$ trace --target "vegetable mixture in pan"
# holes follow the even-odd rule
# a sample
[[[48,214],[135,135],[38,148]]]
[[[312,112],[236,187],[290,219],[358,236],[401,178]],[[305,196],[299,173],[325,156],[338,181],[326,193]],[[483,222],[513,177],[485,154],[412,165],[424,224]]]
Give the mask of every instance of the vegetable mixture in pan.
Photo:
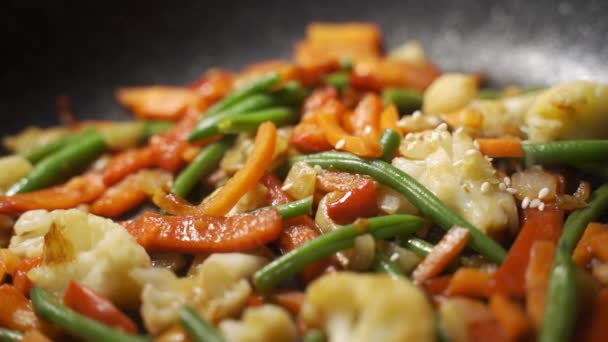
[[[501,89],[484,88],[484,74],[442,72],[431,62],[418,42],[411,41],[385,54],[379,27],[368,23],[312,23],[304,39],[295,45],[293,60],[271,60],[251,65],[238,72],[213,68],[189,85],[124,87],[116,91],[117,100],[134,114],[135,120],[122,122],[66,120],[62,126],[47,128],[30,127],[2,141],[10,154],[0,159],[0,341],[86,340],[91,341],[456,341],[608,341],[608,224],[603,223],[608,209],[608,155],[608,85],[590,81],[573,81],[536,89],[511,86]]]

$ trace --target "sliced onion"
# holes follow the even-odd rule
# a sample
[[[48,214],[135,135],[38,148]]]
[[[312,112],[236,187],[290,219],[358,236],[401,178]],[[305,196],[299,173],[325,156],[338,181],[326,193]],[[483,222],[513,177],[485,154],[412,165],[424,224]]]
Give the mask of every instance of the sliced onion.
[[[549,192],[543,198],[543,200],[550,200],[554,198],[557,192],[557,179],[554,175],[539,169],[527,169],[523,171],[514,173],[511,178],[511,186],[517,190],[515,197],[519,200],[523,200],[526,196],[530,199],[539,198],[539,193],[543,188],[547,188]]]
[[[317,171],[305,162],[297,162],[291,168],[284,182],[283,189],[289,195],[296,199],[301,199],[313,195],[315,190],[316,179]]]

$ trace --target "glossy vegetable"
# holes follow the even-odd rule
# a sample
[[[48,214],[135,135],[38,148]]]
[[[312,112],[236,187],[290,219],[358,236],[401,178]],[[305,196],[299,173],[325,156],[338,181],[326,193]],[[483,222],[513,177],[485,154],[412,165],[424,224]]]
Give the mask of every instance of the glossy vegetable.
[[[402,277],[406,277],[396,264],[387,257],[384,253],[380,252],[376,252],[372,266],[372,269],[377,272],[383,272],[397,278]]]
[[[222,133],[227,133],[250,132],[254,131],[264,122],[268,121],[272,122],[277,126],[283,126],[296,121],[298,117],[297,113],[288,107],[273,107],[261,111],[251,112],[233,116],[223,119],[217,124],[218,130]]]
[[[0,328],[0,341],[5,342],[16,342],[21,341],[21,340],[23,336],[22,334],[16,331],[11,330],[3,328]]]
[[[572,140],[570,141],[558,141],[542,143],[523,143],[522,147],[525,152],[526,162],[533,164],[549,164],[553,163],[582,164],[592,162],[600,162],[608,160],[608,140]]]
[[[303,215],[307,215],[311,213],[313,201],[313,197],[311,196],[305,198],[287,203],[275,205],[274,208],[277,209],[283,220],[289,219]]]
[[[422,105],[422,94],[419,90],[415,89],[411,89],[397,88],[390,87],[388,88],[384,88],[381,95],[384,103],[386,105],[394,104],[400,111],[405,112],[411,111],[420,108]]]
[[[406,236],[413,233],[421,227],[422,222],[418,217],[406,215],[391,215],[382,217],[377,217],[351,224],[325,234],[301,246],[274,260],[256,273],[253,278],[254,284],[260,291],[268,291],[284,280],[300,271],[308,265],[339,251],[352,247],[354,243],[354,238],[365,233],[369,232],[377,239],[384,239],[394,236]]]
[[[383,161],[390,162],[394,156],[398,149],[402,139],[402,135],[394,130],[386,128],[382,133],[380,140],[380,144],[382,148],[382,153],[381,158]]]
[[[203,319],[189,306],[184,306],[179,312],[180,323],[185,329],[190,337],[196,342],[223,342],[225,340],[215,328],[210,323]]]
[[[467,228],[470,232],[469,246],[494,262],[501,263],[506,255],[505,250],[497,243],[448,208],[431,192],[406,173],[387,163],[379,160],[365,160],[346,153],[327,152],[329,153],[315,154],[292,158],[290,163],[302,160],[312,165],[319,165],[326,168],[332,167],[342,171],[353,172],[371,176],[379,182],[396,190],[402,194],[420,210],[442,228],[447,230],[456,225]]]

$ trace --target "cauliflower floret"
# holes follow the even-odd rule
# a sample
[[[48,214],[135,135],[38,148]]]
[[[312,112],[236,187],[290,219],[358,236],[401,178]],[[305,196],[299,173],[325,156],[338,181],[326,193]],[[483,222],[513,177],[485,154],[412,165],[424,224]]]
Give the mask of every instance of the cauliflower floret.
[[[141,287],[129,277],[128,273],[133,267],[150,267],[150,259],[146,252],[122,226],[110,220],[74,209],[69,210],[56,210],[44,215],[37,211],[40,216],[32,220],[37,229],[31,230],[36,241],[39,239],[38,233],[46,230],[42,251],[44,263],[28,272],[28,276],[34,284],[50,291],[57,295],[62,295],[71,279],[89,287],[107,297],[117,305],[130,307],[137,304]],[[25,213],[26,219],[32,219],[33,214]],[[20,246],[27,245],[28,241],[23,240]]]
[[[32,210],[26,212],[19,217],[14,226],[15,235],[11,238],[9,248],[12,252],[22,257],[34,257],[42,255],[44,242],[44,236],[49,231],[50,227],[53,222],[53,218],[49,212],[45,210]]]
[[[241,321],[227,320],[221,321],[218,327],[228,342],[249,342],[268,341],[279,342],[283,341],[288,342],[294,341],[296,337],[296,328],[289,315],[285,310],[280,307],[273,305],[261,305],[263,306],[249,308],[245,310]]]
[[[210,321],[215,321],[238,314],[245,305],[246,301],[252,290],[248,280],[256,271],[264,266],[268,262],[265,258],[253,255],[234,253],[212,254],[192,272],[192,276],[184,278],[177,278],[173,272],[162,268],[136,269],[131,272],[131,276],[143,286],[141,314],[147,329],[154,334],[161,332],[176,322],[178,309],[186,303],[195,307],[200,314]]]
[[[431,306],[422,291],[406,280],[393,278],[385,274],[361,274],[346,272],[338,272],[322,276],[308,286],[300,317],[310,328],[321,328],[332,342],[385,341],[435,341],[434,319]]]
[[[516,230],[518,225],[517,209],[512,195],[499,189],[499,180],[491,163],[485,159],[475,147],[470,137],[462,131],[458,131],[453,134],[441,129],[409,134],[402,142],[400,146],[400,152],[403,157],[398,157],[393,160],[393,165],[404,171],[416,179],[436,195],[440,200],[482,231],[490,235],[498,232],[506,228]]]
[[[439,114],[446,113],[458,110],[464,107],[471,101],[477,97],[478,89],[478,80],[475,75],[471,75],[455,73],[446,73],[434,80],[425,91],[423,97],[423,111],[427,114]]]
[[[573,81],[554,86],[540,95],[534,104],[528,111],[525,117],[529,140],[537,142],[541,142],[562,139],[582,139],[607,138],[608,134],[605,128],[608,123],[608,84],[597,83],[589,81]]]

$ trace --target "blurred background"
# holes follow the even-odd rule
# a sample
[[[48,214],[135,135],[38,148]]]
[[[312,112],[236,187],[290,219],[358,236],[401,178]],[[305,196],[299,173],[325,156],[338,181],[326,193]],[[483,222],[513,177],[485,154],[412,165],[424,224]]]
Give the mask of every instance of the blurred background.
[[[525,0],[497,1],[364,1],[360,0],[322,1],[197,1],[191,0],[171,1],[104,1],[100,2],[3,0],[0,10],[2,46],[0,80],[0,109],[2,133],[14,132],[28,124],[48,125],[56,122],[55,98],[59,95],[70,96],[73,110],[79,118],[127,118],[126,113],[115,103],[113,91],[119,85],[184,84],[195,79],[207,68],[215,66],[237,69],[257,60],[291,56],[292,45],[304,36],[306,23],[314,20],[335,21],[374,21],[382,26],[387,47],[395,46],[411,39],[420,39],[433,60],[444,70],[486,71],[492,82],[500,84],[519,83],[527,85],[542,85],[568,79],[582,78],[608,81],[608,1],[529,1]]]

